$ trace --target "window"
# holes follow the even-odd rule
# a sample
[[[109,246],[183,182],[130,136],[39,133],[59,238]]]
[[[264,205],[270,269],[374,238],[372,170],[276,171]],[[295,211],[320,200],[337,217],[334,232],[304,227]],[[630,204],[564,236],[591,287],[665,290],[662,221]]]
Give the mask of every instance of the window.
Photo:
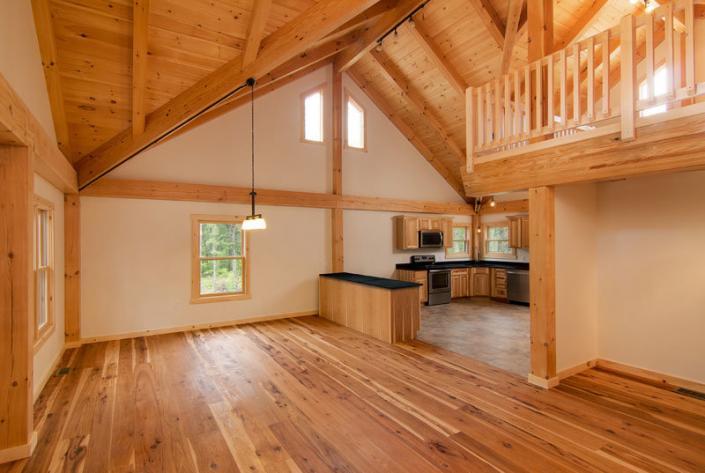
[[[366,150],[366,114],[364,108],[350,96],[346,94],[346,138],[345,143],[348,148],[362,150]]]
[[[53,312],[53,278],[54,268],[53,227],[54,223],[53,216],[53,204],[35,195],[34,204],[34,238],[35,248],[33,261],[35,293],[35,350],[48,338],[54,327]]]
[[[248,277],[249,271],[247,257],[247,235],[242,229],[242,218],[225,216],[210,216],[196,215],[192,217],[193,247],[192,303],[211,302],[247,298],[249,291]]]
[[[667,92],[668,86],[668,76],[666,67],[660,67],[654,74],[654,97],[664,96]],[[664,112],[668,109],[666,103],[652,107],[648,108],[640,112],[640,117],[645,117]],[[646,80],[639,86],[639,99],[643,100],[647,98],[649,94],[649,86]]]
[[[492,258],[511,259],[515,258],[515,250],[510,247],[510,234],[509,222],[502,222],[488,223],[484,225],[484,237],[483,256],[486,258]]]
[[[446,258],[454,258],[469,257],[470,253],[471,243],[470,245],[471,230],[469,226],[464,225],[462,226],[452,226],[452,247],[446,249]]]
[[[302,139],[304,142],[323,143],[324,139],[324,86],[322,85],[315,89],[303,94],[302,99]]]

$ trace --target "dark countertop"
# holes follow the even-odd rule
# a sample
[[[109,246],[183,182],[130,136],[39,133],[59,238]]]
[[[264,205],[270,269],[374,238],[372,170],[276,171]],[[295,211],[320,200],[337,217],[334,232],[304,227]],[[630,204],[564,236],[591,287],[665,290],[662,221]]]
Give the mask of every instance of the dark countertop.
[[[471,260],[458,260],[456,261],[440,261],[432,264],[424,263],[401,263],[396,265],[396,269],[406,270],[421,271],[431,269],[450,269],[480,267],[484,267],[504,269],[518,269],[529,270],[529,263],[519,262],[490,261],[480,260],[475,261]]]
[[[334,273],[321,274],[318,276],[341,280],[349,282],[371,286],[390,290],[401,289],[421,286],[418,283],[402,281],[391,279],[369,276],[344,272]]]

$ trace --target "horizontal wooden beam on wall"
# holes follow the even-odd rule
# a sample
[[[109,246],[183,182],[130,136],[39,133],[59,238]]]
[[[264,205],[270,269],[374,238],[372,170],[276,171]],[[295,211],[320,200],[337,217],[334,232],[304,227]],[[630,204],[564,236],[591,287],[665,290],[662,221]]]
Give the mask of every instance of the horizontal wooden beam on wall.
[[[499,201],[496,202],[494,207],[485,204],[480,212],[482,215],[491,214],[501,213],[518,212],[529,212],[529,202],[527,198],[522,200],[506,201],[501,202]]]
[[[457,215],[473,215],[474,211],[470,205],[460,202],[440,202],[373,197],[337,195],[326,193],[318,193],[265,189],[257,189],[257,202],[264,205],[334,209],[400,212]],[[106,179],[98,181],[81,191],[80,196],[182,201],[228,203],[250,203],[250,188],[188,183],[140,180]]]

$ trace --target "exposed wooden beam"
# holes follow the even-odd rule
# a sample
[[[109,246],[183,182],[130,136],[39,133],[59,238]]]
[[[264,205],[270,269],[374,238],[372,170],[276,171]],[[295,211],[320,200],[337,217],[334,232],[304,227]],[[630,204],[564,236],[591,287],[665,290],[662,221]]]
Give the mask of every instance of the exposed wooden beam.
[[[348,22],[341,26],[328,36],[325,39],[334,39],[337,37],[356,30],[364,28],[366,31],[370,27],[372,23],[380,19],[381,16],[396,6],[397,2],[396,0],[381,0],[379,2]]]
[[[350,69],[348,74],[358,86],[370,99],[387,117],[417,150],[461,197],[465,198],[465,191],[461,182],[456,175],[451,172],[443,162],[441,162],[408,125],[394,112],[392,107],[381,94],[375,91],[373,87],[361,78],[354,69]]]
[[[481,212],[482,215],[499,213],[518,212],[529,212],[529,202],[527,198],[523,200],[505,201],[496,201],[495,206],[483,205]]]
[[[132,67],[132,129],[133,135],[140,135],[144,130],[145,126],[146,106],[145,101],[148,55],[148,37],[150,0],[133,0],[133,36]]]
[[[243,68],[249,65],[256,59],[265,31],[266,22],[271,8],[272,0],[254,0],[253,5],[248,32],[248,34],[242,59],[242,66]]]
[[[346,71],[368,52],[375,47],[379,39],[399,22],[415,10],[419,5],[423,4],[425,0],[400,0],[395,8],[384,13],[378,21],[364,33],[356,45],[339,54],[335,62],[336,69],[342,72]]]
[[[428,122],[431,126],[440,136],[442,140],[459,161],[458,165],[464,164],[465,160],[465,152],[454,141],[446,131],[444,126],[432,110],[427,106],[426,102],[420,94],[414,90],[410,83],[390,61],[387,55],[383,52],[371,49],[370,54],[384,74],[392,83],[396,85],[403,97],[420,113],[427,118]]]
[[[556,277],[555,262],[555,191],[552,187],[529,188],[529,226],[531,247],[530,256],[530,308],[531,326],[530,330],[531,346],[531,370],[529,381],[544,387],[551,387],[556,381],[556,339],[555,294]]]
[[[501,19],[489,0],[468,0],[469,2],[475,10],[493,39],[499,47],[503,47],[504,41],[504,32],[506,28],[504,23]]]
[[[81,270],[80,219],[80,199],[78,194],[65,194],[64,199],[64,259],[65,263],[64,302],[64,323],[65,339],[67,343],[75,343],[80,341],[80,304]]]
[[[330,193],[318,193],[263,189],[257,189],[257,203],[265,205],[311,208],[357,210],[399,212],[457,215],[474,215],[471,205],[463,203],[423,201],[370,197],[337,195]],[[159,200],[249,204],[251,188],[160,181],[129,180],[105,178],[98,181],[80,192],[80,196]]]
[[[248,77],[259,78],[310,47],[340,26],[375,4],[379,0],[322,0],[308,8],[295,19],[280,28],[264,40],[258,56],[249,66],[241,68],[241,57],[236,58],[228,62],[190,87],[149,115],[144,132],[138,136],[132,136],[131,128],[123,131],[80,160],[78,164],[79,184],[82,187],[93,181],[125,161],[145,150],[171,130],[190,119],[242,86]]]
[[[332,186],[333,194],[337,196],[342,195],[343,188],[342,184],[343,150],[343,115],[344,111],[343,96],[343,73],[339,71],[334,71],[332,88],[333,130],[332,163]],[[343,210],[337,208],[332,210],[331,214],[332,258],[332,268],[333,272],[339,272],[344,271],[344,239]]]
[[[555,41],[553,49],[555,51],[569,46],[582,37],[585,33],[592,26],[594,22],[600,15],[607,3],[607,0],[592,0],[588,9],[579,17],[576,20],[569,30],[569,33],[567,37],[557,41]]]
[[[464,97],[467,84],[454,67],[450,64],[448,60],[432,39],[421,21],[416,20],[413,26],[409,26],[406,28],[411,34],[422,48],[428,57],[434,64],[454,90],[462,97]]]
[[[0,145],[21,146],[28,147],[32,156],[33,170],[63,192],[77,192],[77,184],[76,171],[59,149],[54,141],[49,138],[43,128],[0,73]]]
[[[34,19],[48,94],[58,148],[66,155],[70,155],[70,135],[64,100],[56,49],[49,0],[32,0],[32,6]]]
[[[29,456],[32,450],[33,417],[32,408],[33,352],[31,342],[34,333],[32,267],[32,251],[31,244],[33,240],[31,210],[31,196],[33,192],[32,158],[28,147],[0,146],[0,236],[0,360],[0,433],[0,464]]]
[[[508,14],[504,38],[501,70],[503,75],[509,71],[513,54],[513,49],[518,37],[518,31],[520,18],[522,9],[525,4],[524,0],[509,0]]]
[[[553,0],[527,0],[527,13],[528,35],[529,46],[528,51],[528,60],[532,62],[544,57],[552,51],[554,41],[553,36]]]

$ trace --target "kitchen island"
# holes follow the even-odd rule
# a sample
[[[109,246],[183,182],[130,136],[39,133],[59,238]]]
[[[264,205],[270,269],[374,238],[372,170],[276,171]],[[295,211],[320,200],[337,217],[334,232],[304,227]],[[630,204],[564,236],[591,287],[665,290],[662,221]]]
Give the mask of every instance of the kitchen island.
[[[389,343],[409,341],[415,339],[420,324],[419,313],[419,283],[341,272],[337,273],[319,274],[319,316]]]

